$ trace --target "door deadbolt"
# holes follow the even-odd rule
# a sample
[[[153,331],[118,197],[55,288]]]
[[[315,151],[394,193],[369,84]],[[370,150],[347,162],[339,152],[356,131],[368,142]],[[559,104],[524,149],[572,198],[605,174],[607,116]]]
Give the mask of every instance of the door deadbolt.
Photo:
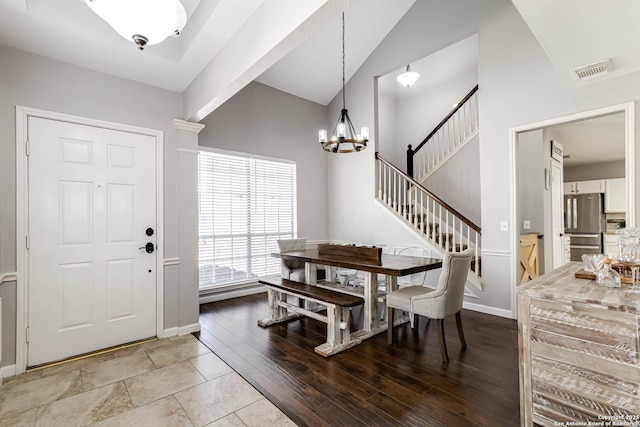
[[[145,249],[147,253],[153,253],[155,249],[154,245],[152,242],[148,242],[145,246],[139,248],[139,250],[144,249]]]
[[[154,232],[153,228],[149,227],[150,228],[147,228],[145,232],[147,236],[151,236],[155,233]]]

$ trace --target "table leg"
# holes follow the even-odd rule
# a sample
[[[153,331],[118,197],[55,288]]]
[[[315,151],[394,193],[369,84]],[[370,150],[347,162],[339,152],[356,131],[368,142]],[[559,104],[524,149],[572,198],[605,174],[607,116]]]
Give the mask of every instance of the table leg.
[[[326,279],[328,282],[332,282],[337,279],[336,278],[337,268],[333,266],[327,266],[326,269]]]
[[[315,263],[305,262],[305,282],[310,285],[317,286],[317,266]],[[316,304],[314,304],[307,300],[304,300],[304,308],[307,310],[312,310],[316,308]]]
[[[370,332],[378,328],[379,324],[378,307],[377,273],[365,272],[364,277],[364,322],[363,329],[368,332]]]
[[[386,277],[387,289],[387,293],[394,291],[398,289],[397,282],[397,277],[388,275]],[[394,315],[395,319],[386,319],[388,325],[393,325],[395,321],[398,317],[397,310],[394,310]]]
[[[317,265],[313,263],[307,262],[305,264],[305,280],[307,284],[312,285],[316,285],[317,283]]]

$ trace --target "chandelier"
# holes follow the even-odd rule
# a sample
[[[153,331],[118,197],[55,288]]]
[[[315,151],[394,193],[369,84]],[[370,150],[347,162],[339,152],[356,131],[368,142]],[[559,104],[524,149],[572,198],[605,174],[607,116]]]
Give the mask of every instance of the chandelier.
[[[344,12],[342,12],[342,93],[343,107],[336,123],[330,140],[327,139],[327,130],[322,128],[319,132],[319,141],[325,151],[336,153],[347,153],[360,151],[366,147],[366,143],[369,138],[369,127],[362,127],[361,132],[357,134],[349,116],[346,106],[345,85],[345,25]],[[345,146],[341,144],[351,144]]]
[[[408,88],[410,87],[419,79],[420,75],[419,73],[410,71],[410,67],[411,66],[407,65],[406,70],[406,72],[402,74],[397,77],[397,81],[404,86]]]
[[[145,46],[158,44],[171,35],[178,35],[186,23],[186,11],[179,0],[84,0],[93,12],[105,21],[119,34],[126,39],[135,43],[139,50],[143,50]]]

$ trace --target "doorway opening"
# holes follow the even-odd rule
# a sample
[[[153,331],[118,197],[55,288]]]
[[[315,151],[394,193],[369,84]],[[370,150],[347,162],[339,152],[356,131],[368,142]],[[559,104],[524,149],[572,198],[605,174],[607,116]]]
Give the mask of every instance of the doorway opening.
[[[635,180],[636,160],[635,156],[634,103],[627,103],[584,112],[517,127],[510,130],[511,170],[511,193],[510,222],[514,225],[510,252],[515,255],[512,265],[511,278],[514,285],[512,289],[512,309],[515,317],[516,311],[515,289],[521,282],[523,268],[520,247],[521,234],[538,233],[539,252],[538,265],[540,274],[551,271],[571,259],[570,246],[565,230],[566,216],[565,196],[570,194],[589,193],[598,194],[597,198],[601,198],[603,217],[603,231],[616,229],[624,218],[624,226],[633,227],[635,223]],[[617,201],[622,207],[614,208],[605,216],[605,184],[610,191],[609,184],[616,184],[623,187]],[[603,134],[607,134],[606,128],[616,129],[622,142],[612,143],[612,138],[589,144],[587,140],[599,129],[604,129]],[[594,250],[606,253],[602,237],[600,247]],[[552,145],[556,152],[552,159]],[[620,202],[620,197],[627,199]]]

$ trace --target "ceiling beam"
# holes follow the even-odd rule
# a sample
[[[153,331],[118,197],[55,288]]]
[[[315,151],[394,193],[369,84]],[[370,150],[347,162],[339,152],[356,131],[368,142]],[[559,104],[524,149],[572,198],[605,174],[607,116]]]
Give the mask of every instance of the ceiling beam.
[[[208,64],[183,93],[184,119],[195,122],[200,121],[278,61],[331,19],[358,0],[266,0],[246,23]]]

